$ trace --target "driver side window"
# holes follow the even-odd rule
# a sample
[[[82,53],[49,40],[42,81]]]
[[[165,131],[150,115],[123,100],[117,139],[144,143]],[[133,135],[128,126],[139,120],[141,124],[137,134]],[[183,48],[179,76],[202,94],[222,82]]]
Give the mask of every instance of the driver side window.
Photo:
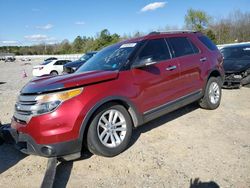
[[[144,47],[139,54],[137,58],[137,61],[142,61],[146,59],[150,58],[151,61],[156,62],[166,60],[171,58],[169,51],[169,50],[166,43],[164,39],[156,39],[152,40],[149,40],[145,46]]]

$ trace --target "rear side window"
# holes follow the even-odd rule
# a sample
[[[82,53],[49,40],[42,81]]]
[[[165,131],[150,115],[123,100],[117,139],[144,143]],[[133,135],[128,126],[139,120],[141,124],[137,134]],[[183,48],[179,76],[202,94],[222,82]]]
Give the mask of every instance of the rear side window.
[[[63,61],[58,61],[53,64],[55,65],[63,65]]]
[[[194,53],[199,53],[200,52],[198,48],[190,41],[189,41],[193,49]]]
[[[62,65],[64,65],[68,63],[68,62],[72,62],[68,60],[64,60],[63,62],[62,60]]]
[[[142,50],[139,54],[137,59],[138,61],[149,58],[152,58],[152,61],[159,61],[166,60],[171,58],[170,55],[169,50],[166,43],[165,39],[156,39],[152,40],[149,40]]]
[[[197,53],[199,52],[198,48],[193,45],[186,37],[175,37],[171,38],[168,38],[168,40],[170,43],[173,49],[175,56],[176,57],[184,56],[187,55]]]
[[[218,50],[217,46],[207,37],[205,36],[201,36],[197,38],[209,49],[213,51],[216,50]]]

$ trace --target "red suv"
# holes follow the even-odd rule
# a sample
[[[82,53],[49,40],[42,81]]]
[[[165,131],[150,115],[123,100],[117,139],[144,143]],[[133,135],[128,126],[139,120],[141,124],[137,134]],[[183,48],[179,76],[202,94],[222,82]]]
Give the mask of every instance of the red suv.
[[[11,125],[10,131],[21,151],[28,154],[34,154],[47,157],[58,157],[67,160],[78,158],[84,145],[94,154],[111,157],[123,152],[129,144],[133,128],[137,127],[147,122],[190,103],[198,101],[201,107],[207,109],[215,109],[220,105],[221,95],[221,88],[224,78],[224,72],[222,66],[223,58],[215,45],[205,36],[198,32],[183,32],[153,33],[146,36],[124,41],[105,48],[84,64],[73,74],[50,77],[41,77],[30,81],[21,91],[15,106],[15,111]]]

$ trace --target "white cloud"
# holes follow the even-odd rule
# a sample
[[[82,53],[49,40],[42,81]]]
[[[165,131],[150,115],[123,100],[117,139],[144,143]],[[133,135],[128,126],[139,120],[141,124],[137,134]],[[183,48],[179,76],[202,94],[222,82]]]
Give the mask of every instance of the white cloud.
[[[77,25],[84,25],[86,23],[82,21],[78,21],[74,23]]]
[[[33,42],[50,42],[55,41],[57,40],[53,37],[49,37],[46,35],[39,34],[36,34],[32,35],[28,35],[24,37],[26,40]]]
[[[47,25],[40,26],[36,26],[37,29],[48,30],[54,27],[52,24],[45,24]]]
[[[17,44],[19,42],[17,41],[9,40],[11,41],[1,41],[1,43],[6,44]]]
[[[166,4],[166,2],[153,2],[155,3],[151,3],[145,6],[141,9],[141,12],[151,11],[155,10],[159,8],[163,8]]]

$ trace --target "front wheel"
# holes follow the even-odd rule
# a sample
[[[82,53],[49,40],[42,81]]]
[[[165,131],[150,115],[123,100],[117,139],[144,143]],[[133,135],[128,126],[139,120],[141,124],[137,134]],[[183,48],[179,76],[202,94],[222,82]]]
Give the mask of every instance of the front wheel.
[[[206,86],[205,91],[203,98],[199,101],[199,104],[202,108],[212,110],[218,108],[220,104],[222,92],[221,91],[221,84],[222,86],[221,79],[218,77],[211,77],[208,81]]]
[[[127,110],[123,106],[116,104],[108,104],[103,106],[95,113],[88,130],[87,139],[87,145],[89,150],[93,153],[99,155],[108,157],[112,157],[117,155],[125,150],[129,144],[132,133],[132,121],[130,116]]]

